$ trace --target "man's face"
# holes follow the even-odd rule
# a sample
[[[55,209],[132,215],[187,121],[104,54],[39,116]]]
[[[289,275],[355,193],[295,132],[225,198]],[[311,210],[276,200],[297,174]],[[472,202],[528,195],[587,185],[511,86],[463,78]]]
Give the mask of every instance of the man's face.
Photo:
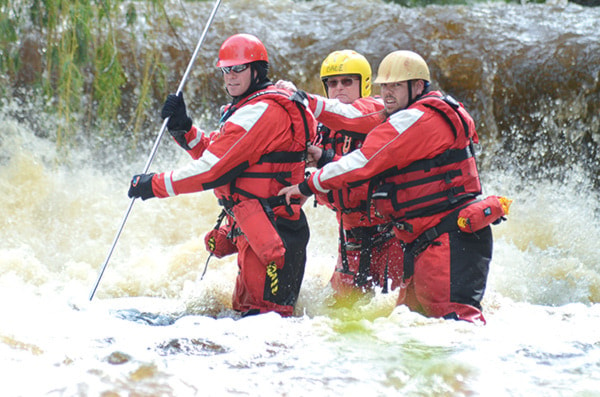
[[[234,71],[235,66],[231,69],[229,69],[229,73],[223,72],[223,77],[226,91],[233,97],[237,97],[245,93],[250,86],[251,82],[251,69],[249,65],[242,71],[238,72]]]
[[[404,82],[384,83],[380,84],[380,94],[384,102],[386,113],[391,114],[401,109],[405,108],[408,104],[409,100],[408,95],[408,81],[402,81]]]
[[[341,75],[329,77],[324,81],[327,87],[328,98],[337,99],[341,102],[347,104],[354,102],[356,99],[360,98],[360,78],[355,75]]]

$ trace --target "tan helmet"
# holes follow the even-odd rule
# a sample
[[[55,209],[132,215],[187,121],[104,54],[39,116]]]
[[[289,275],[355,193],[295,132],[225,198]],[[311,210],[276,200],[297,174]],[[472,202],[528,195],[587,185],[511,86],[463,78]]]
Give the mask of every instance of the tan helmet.
[[[372,73],[370,65],[366,58],[362,55],[352,50],[333,51],[326,57],[321,66],[320,76],[326,95],[327,93],[327,87],[324,81],[329,77],[343,75],[359,75],[361,80],[360,91],[361,97],[368,97],[371,93],[371,77]]]
[[[387,55],[381,62],[378,69],[377,77],[374,82],[376,84],[390,83],[414,80],[421,80],[430,81],[430,74],[428,66],[421,56],[411,51],[399,50],[401,51],[395,51]]]

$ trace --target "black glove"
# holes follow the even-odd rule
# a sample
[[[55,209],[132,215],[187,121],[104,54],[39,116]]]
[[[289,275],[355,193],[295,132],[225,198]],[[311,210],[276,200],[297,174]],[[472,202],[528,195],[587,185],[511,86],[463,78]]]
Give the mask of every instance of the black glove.
[[[308,108],[308,97],[307,93],[301,90],[296,90],[289,98],[289,99],[300,104],[306,108]]]
[[[149,174],[143,174],[135,175],[132,179],[128,193],[129,198],[141,198],[144,200],[155,197],[155,195],[152,189],[152,177],[156,174],[151,173]]]
[[[335,155],[335,153],[334,149],[324,149],[321,156],[318,161],[316,166],[319,169],[323,167],[332,161]]]
[[[181,146],[187,150],[191,150],[185,138],[185,134],[191,129],[193,121],[186,113],[186,106],[183,98],[183,94],[181,91],[178,95],[172,94],[168,95],[161,111],[161,118],[164,119],[168,117],[167,127],[170,133]]]

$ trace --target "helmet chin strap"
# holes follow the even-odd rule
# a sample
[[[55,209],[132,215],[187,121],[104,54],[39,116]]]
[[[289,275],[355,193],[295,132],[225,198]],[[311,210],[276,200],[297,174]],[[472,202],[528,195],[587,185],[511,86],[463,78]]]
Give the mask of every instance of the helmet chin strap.
[[[424,88],[420,94],[416,95],[414,99],[412,98],[413,94],[413,82],[417,81],[415,80],[409,80],[408,83],[408,97],[409,99],[405,109],[415,102],[423,95],[429,91],[428,89],[429,87],[429,82],[424,81]]]
[[[255,62],[251,62],[250,67],[252,76],[252,80],[250,85],[248,89],[242,94],[238,96],[233,98],[232,105],[238,102],[242,99],[257,91],[265,88],[272,84],[272,83],[267,76],[268,65],[266,66],[260,66]],[[257,70],[261,67],[265,68],[265,70]]]
[[[413,102],[412,95],[412,86],[413,80],[409,80],[408,83],[408,102],[406,107],[410,106],[414,101]]]

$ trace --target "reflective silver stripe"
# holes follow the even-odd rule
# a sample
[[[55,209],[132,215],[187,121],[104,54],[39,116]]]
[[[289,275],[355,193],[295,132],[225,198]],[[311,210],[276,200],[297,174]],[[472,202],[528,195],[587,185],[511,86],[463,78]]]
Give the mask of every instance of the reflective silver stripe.
[[[321,97],[317,96],[316,97],[316,108],[314,113],[313,113],[315,118],[318,118],[322,112],[325,106],[325,102],[324,104],[325,99]]]
[[[242,107],[235,112],[227,121],[238,125],[247,131],[253,128],[256,123],[262,116],[267,109],[268,108],[268,104],[264,102],[259,102],[255,104],[247,104]]]
[[[192,148],[196,147],[201,141],[204,134],[204,131],[197,129],[196,132],[196,138],[187,143],[189,144],[190,148]]]
[[[312,176],[312,180],[315,187],[319,192],[323,193],[327,193],[329,190],[325,189],[322,188],[319,182],[319,177],[322,173],[324,169],[324,168],[319,171],[313,174]]]
[[[202,156],[198,159],[193,161],[186,166],[173,171],[171,177],[173,182],[175,182],[207,172],[211,170],[212,168],[220,159],[216,156],[207,150],[205,150]],[[165,185],[167,185],[167,180],[165,180]],[[171,183],[171,180],[168,180],[169,184]]]
[[[313,175],[312,180],[315,187],[319,192],[327,193],[328,189],[323,188],[322,183],[345,174],[350,173],[358,169],[365,167],[369,161],[360,149],[352,152],[342,157],[338,160],[327,164],[318,172]],[[371,157],[371,159],[375,158],[379,153],[383,151],[397,139],[400,135],[414,124],[425,113],[415,109],[409,109],[407,110],[398,112],[390,117],[389,122],[391,126],[395,129],[398,134],[395,138],[391,139],[378,149]]]
[[[403,110],[394,114],[390,117],[388,122],[395,129],[398,134],[398,137],[405,131],[418,121],[425,112],[415,109],[406,109],[408,110]],[[376,157],[379,153],[383,151],[397,139],[397,137],[389,140],[386,144],[382,146],[375,152],[371,158]],[[355,152],[360,152],[360,150],[356,150]]]
[[[325,102],[325,111],[337,115],[350,119],[360,118],[365,116],[363,113],[351,104],[345,104],[336,99],[326,99]]]
[[[228,153],[234,149],[246,136],[248,131],[254,126],[268,108],[267,104],[263,102],[259,102],[255,104],[245,105],[237,111],[228,119],[226,123],[233,123],[240,126],[247,132],[234,144],[224,153],[222,157],[226,157]],[[214,166],[221,159],[206,149],[201,157],[182,168],[173,171],[172,181],[175,182],[204,173],[209,172]]]
[[[166,191],[170,197],[172,197],[176,196],[172,183],[172,180],[171,180],[173,172],[172,172],[168,174],[165,173],[164,175],[164,179],[165,187]]]
[[[324,189],[321,185],[321,181],[326,181],[360,168],[364,167],[368,161],[360,150],[355,150],[347,155],[343,156],[337,161],[332,162],[323,167],[317,175],[318,179],[312,178],[316,189],[324,193],[328,192],[328,189]]]
[[[406,109],[392,114],[389,118],[389,122],[400,135],[406,130],[412,126],[424,113],[423,111],[416,109]]]

